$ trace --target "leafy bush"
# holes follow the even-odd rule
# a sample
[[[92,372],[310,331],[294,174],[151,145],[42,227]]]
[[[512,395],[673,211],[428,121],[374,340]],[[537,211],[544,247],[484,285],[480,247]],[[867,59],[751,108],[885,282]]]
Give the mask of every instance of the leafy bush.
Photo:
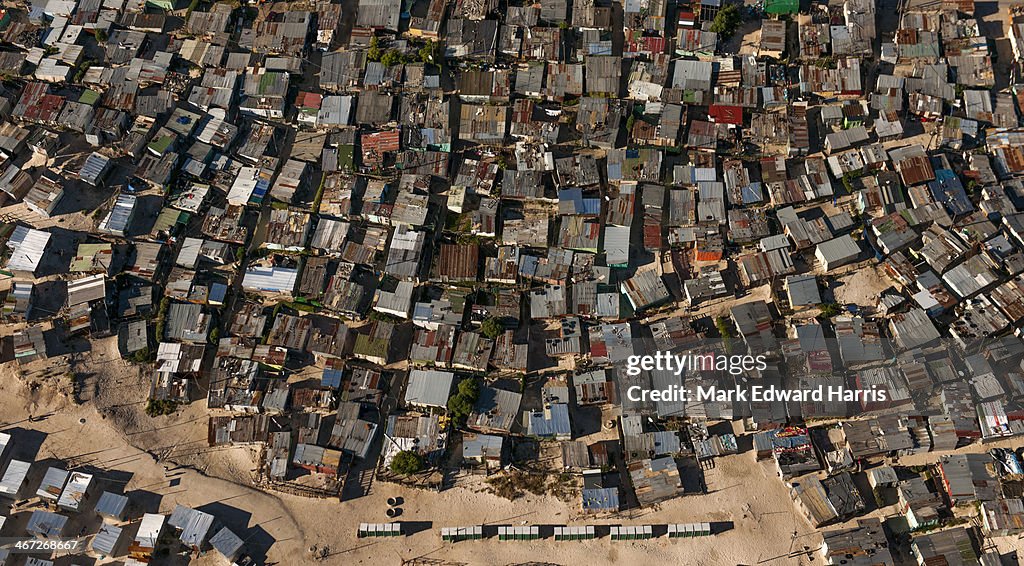
[[[153,417],[172,414],[177,410],[178,404],[176,401],[168,400],[162,400],[150,399],[145,409],[146,414]]]
[[[131,357],[132,361],[139,363],[147,363],[150,359],[150,351],[148,347],[146,347],[133,353]]]
[[[419,60],[424,63],[434,63],[438,58],[439,51],[438,48],[438,44],[433,41],[428,41],[424,46],[419,49],[418,54]]]
[[[422,458],[417,453],[410,451],[401,451],[392,458],[390,465],[390,470],[396,474],[407,475],[417,473],[423,470],[425,466]]]
[[[483,321],[481,328],[481,331],[484,336],[492,340],[496,339],[504,331],[504,327],[496,317],[490,317]]]
[[[380,62],[386,67],[391,67],[405,62],[405,58],[403,53],[394,49],[390,49],[382,55]]]
[[[715,17],[709,30],[718,34],[724,39],[729,39],[735,32],[741,24],[741,18],[738,7],[734,4],[727,4],[721,8]]]
[[[842,312],[842,308],[838,304],[833,302],[823,303],[819,305],[820,313],[819,317],[826,318],[830,318],[834,317],[838,315]]]
[[[719,316],[716,320],[716,327],[719,333],[722,338],[732,338],[732,332],[731,327],[727,318],[723,316]]]
[[[170,299],[168,297],[164,297],[161,301],[159,308],[155,325],[156,337],[157,341],[162,341],[164,338],[165,325],[170,303]]]
[[[367,59],[370,61],[379,61],[382,55],[382,53],[379,45],[379,41],[377,37],[372,37],[369,43],[369,47],[367,51]]]
[[[457,393],[450,397],[447,405],[449,413],[452,419],[459,423],[464,423],[472,411],[475,404],[479,397],[479,383],[474,377],[460,382],[457,388]]]

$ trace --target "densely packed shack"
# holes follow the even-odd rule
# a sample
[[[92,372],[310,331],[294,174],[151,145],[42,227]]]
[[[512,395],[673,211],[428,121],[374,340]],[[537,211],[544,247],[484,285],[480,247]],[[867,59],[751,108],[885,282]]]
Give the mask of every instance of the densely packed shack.
[[[771,459],[814,525],[863,516],[859,527],[827,532],[820,552],[830,564],[864,554],[887,564],[888,542],[910,534],[907,551],[923,564],[982,537],[1021,533],[1020,457],[1011,450],[936,456],[927,470],[900,466],[898,457],[1022,435],[1024,386],[1024,132],[1020,126],[1024,18],[1017,6],[998,6],[1005,42],[987,38],[993,15],[975,16],[973,1],[879,3],[869,0],[729,2],[725,1],[471,0],[262,2],[47,0],[0,7],[0,209],[5,363],[17,365],[66,353],[54,345],[116,336],[122,357],[153,375],[147,411],[152,417],[207,403],[210,445],[258,444],[261,486],[335,495],[362,473],[442,487],[449,466],[495,470],[520,461],[523,442],[560,445],[563,470],[586,471],[579,499],[587,512],[607,513],[706,490],[700,471],[751,437],[756,458]],[[629,386],[667,387],[675,379],[688,385],[754,382],[790,387],[825,384],[886,390],[887,401],[780,403],[634,402],[624,395]],[[714,370],[678,375],[622,372],[628,358],[657,351],[763,353],[771,363],[738,376]],[[907,518],[901,529],[868,516],[873,501]],[[922,532],[964,520],[961,506],[980,500],[972,527]]]

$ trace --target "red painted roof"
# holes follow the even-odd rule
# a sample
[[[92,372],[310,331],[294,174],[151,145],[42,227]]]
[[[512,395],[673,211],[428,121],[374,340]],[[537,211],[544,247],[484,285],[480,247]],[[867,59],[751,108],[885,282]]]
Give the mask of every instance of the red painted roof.
[[[708,114],[718,123],[741,125],[743,124],[743,107],[711,104],[709,108]]]

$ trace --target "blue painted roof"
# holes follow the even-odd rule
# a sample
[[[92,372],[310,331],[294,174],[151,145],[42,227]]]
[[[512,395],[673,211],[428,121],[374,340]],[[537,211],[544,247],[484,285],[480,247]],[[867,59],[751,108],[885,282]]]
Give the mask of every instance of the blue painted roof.
[[[581,490],[582,505],[583,509],[589,511],[618,510],[620,505],[619,500],[618,488],[585,488]]]
[[[935,170],[935,180],[928,183],[929,190],[936,201],[941,203],[954,215],[960,215],[972,212],[974,208],[959,178],[952,170],[944,169]]]
[[[758,182],[754,182],[745,186],[741,189],[742,199],[744,204],[748,204],[757,203],[763,201],[762,183]]]
[[[568,405],[563,403],[551,403],[548,409],[532,411],[528,411],[528,433],[533,436],[543,437],[566,436],[571,436],[571,427],[569,416]]]
[[[558,191],[558,196],[560,203],[564,203],[568,202],[572,204],[572,214],[587,215],[599,215],[601,202],[599,198],[593,197],[584,198],[581,188],[571,188]],[[563,207],[560,207],[560,212],[569,212],[563,211]]]
[[[249,199],[250,202],[256,204],[261,202],[269,190],[270,186],[270,182],[264,179],[259,179],[256,183],[255,187]]]
[[[343,372],[341,368],[324,368],[321,380],[321,385],[325,387],[339,388],[341,384]]]

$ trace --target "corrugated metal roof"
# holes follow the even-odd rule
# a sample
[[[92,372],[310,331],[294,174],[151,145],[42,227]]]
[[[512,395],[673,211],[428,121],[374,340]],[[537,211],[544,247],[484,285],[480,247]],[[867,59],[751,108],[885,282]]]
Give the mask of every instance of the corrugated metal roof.
[[[243,287],[257,290],[277,292],[292,292],[295,286],[298,276],[298,270],[291,268],[255,266],[247,270],[243,279]]]
[[[73,472],[57,503],[59,507],[72,511],[78,511],[81,503],[84,498],[93,478],[92,474],[87,474],[79,472]]]
[[[586,488],[581,491],[582,506],[584,511],[617,511],[619,508],[619,495],[617,486],[610,488]]]
[[[606,255],[606,261],[609,266],[621,266],[628,265],[629,261],[629,250],[630,228],[622,226],[614,226],[610,225],[605,228],[605,240],[604,244]]]
[[[92,549],[102,555],[108,556],[113,555],[122,533],[122,528],[108,524],[103,524],[100,528],[99,532],[94,536],[90,544]]]
[[[487,431],[510,431],[513,423],[518,415],[522,397],[521,393],[490,387],[482,387],[477,401],[467,424],[468,427]]]
[[[45,232],[18,225],[15,229],[8,240],[7,245],[13,251],[6,267],[14,271],[20,271],[35,272],[42,258],[51,236],[50,232]]]
[[[125,193],[121,193],[117,198],[113,207],[99,227],[100,230],[124,235],[132,218],[137,200],[136,196]]]
[[[170,525],[182,531],[179,539],[189,547],[200,548],[206,540],[215,518],[207,513],[186,507],[180,504],[175,507],[168,521]]]
[[[469,459],[473,458],[496,459],[500,459],[502,454],[502,449],[504,442],[504,437],[492,435],[478,434],[465,434],[463,440],[463,458]]]
[[[222,528],[209,541],[211,546],[230,561],[234,560],[240,553],[244,544],[241,538],[240,538],[227,528]]]
[[[90,302],[104,298],[106,296],[105,277],[103,273],[67,282],[67,306],[71,307],[77,305]]]
[[[829,268],[835,267],[838,262],[845,262],[854,259],[860,254],[861,250],[855,240],[849,235],[845,235],[818,244],[816,251],[816,256],[820,259],[824,259],[827,263]]]
[[[405,402],[414,405],[441,407],[446,407],[455,377],[453,373],[449,372],[426,370],[410,370],[409,378],[405,396]]]
[[[542,437],[569,438],[572,434],[568,405],[563,403],[551,403],[541,410],[526,411],[528,434],[532,436]]]
[[[12,460],[9,464],[0,483],[0,495],[5,495],[13,497],[16,496],[23,486],[30,469],[32,463],[18,460]]]
[[[123,518],[129,500],[126,496],[109,492],[103,492],[100,497],[95,507],[96,513],[105,516],[117,519]]]
[[[150,549],[155,548],[159,536],[163,528],[166,517],[160,514],[147,513],[143,515],[135,541],[139,546]]]
[[[68,520],[68,517],[42,510],[35,510],[31,515],[26,528],[26,532],[35,535],[39,535],[45,538],[54,538],[62,536],[64,528]]]
[[[43,479],[36,493],[40,498],[56,501],[60,496],[69,474],[66,470],[54,467],[50,467],[45,474]]]
[[[106,171],[110,162],[109,158],[94,152],[89,155],[83,165],[79,172],[79,176],[82,180],[94,185],[98,183],[99,180]]]

